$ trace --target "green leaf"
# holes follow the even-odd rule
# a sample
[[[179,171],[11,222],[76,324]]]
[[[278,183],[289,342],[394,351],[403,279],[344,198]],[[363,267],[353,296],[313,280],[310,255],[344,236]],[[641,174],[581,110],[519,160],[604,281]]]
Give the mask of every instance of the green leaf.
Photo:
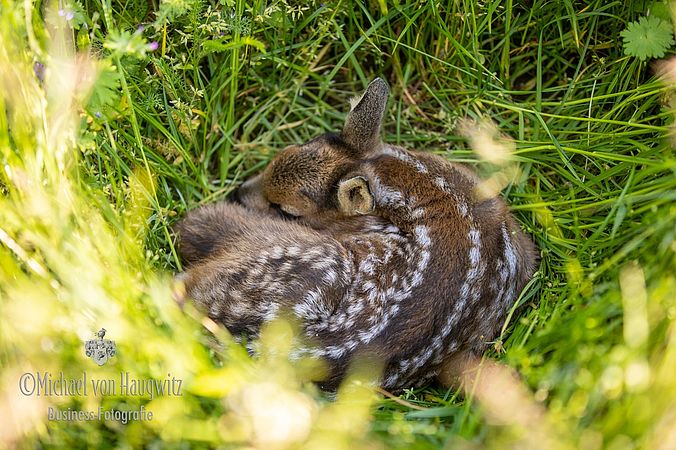
[[[109,110],[120,100],[120,82],[119,75],[115,67],[107,60],[101,60],[98,64],[98,77],[91,94],[87,107],[89,114],[93,117],[107,117]]]
[[[652,17],[641,17],[638,22],[631,22],[626,29],[620,33],[624,41],[624,54],[637,57],[642,61],[651,58],[656,58],[663,57],[665,53],[674,42],[672,31],[670,24],[658,18]]]

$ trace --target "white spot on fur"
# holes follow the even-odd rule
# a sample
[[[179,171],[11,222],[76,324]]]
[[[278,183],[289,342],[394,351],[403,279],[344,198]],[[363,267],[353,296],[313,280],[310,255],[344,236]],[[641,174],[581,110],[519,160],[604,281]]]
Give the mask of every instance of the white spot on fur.
[[[469,261],[470,265],[466,276],[466,280],[461,289],[462,298],[465,299],[469,297],[471,287],[480,275],[481,271],[480,259],[481,259],[480,249],[481,241],[479,229],[470,229],[468,237],[470,241],[471,245],[469,252]],[[461,310],[464,304],[461,304]]]
[[[467,218],[469,213],[467,203],[462,200],[458,198],[456,201],[456,204],[461,216]]]
[[[269,256],[273,259],[278,259],[282,258],[284,254],[284,250],[281,246],[277,245],[272,248],[272,250]]]
[[[414,219],[419,219],[425,216],[425,209],[423,208],[415,208],[411,213],[411,217]]]
[[[413,155],[405,150],[387,146],[382,149],[381,154],[392,156],[411,165],[416,168],[419,173],[428,173],[428,170],[424,163],[419,160]]]
[[[505,254],[510,272],[514,273],[517,266],[517,256],[510,236],[506,227],[505,223],[502,223],[501,229],[504,243],[505,247]]]
[[[280,304],[278,303],[270,303],[267,309],[263,315],[263,320],[267,322],[271,321],[277,317],[277,314],[280,308]]]
[[[301,253],[301,248],[297,246],[288,246],[286,250],[286,255],[290,257],[296,257],[300,255]]]
[[[333,284],[337,281],[338,275],[336,271],[332,269],[326,271],[322,278],[323,281],[328,284]]]
[[[451,195],[455,202],[457,208],[460,214],[464,218],[469,218],[469,209],[466,201],[459,197],[456,193],[452,191],[447,181],[442,177],[436,177],[434,180],[434,184],[447,194]]]
[[[404,198],[403,194],[401,192],[383,184],[379,178],[375,175],[371,177],[371,187],[373,188],[375,200],[385,206],[394,207],[405,207]]]
[[[320,289],[308,291],[302,302],[296,303],[293,309],[295,314],[299,317],[309,320],[319,320],[330,316],[331,312],[328,308],[325,297],[322,294]]]

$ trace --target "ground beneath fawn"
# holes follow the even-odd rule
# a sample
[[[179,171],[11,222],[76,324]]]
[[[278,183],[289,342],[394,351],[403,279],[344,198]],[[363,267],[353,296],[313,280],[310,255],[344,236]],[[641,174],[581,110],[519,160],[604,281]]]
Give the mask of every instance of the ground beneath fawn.
[[[324,389],[335,389],[356,357],[370,358],[382,365],[381,387],[394,391],[423,384],[438,376],[446,384],[461,376],[496,337],[517,297],[536,269],[537,251],[528,237],[521,231],[502,199],[478,197],[475,189],[481,180],[471,169],[431,154],[411,151],[381,142],[380,131],[389,92],[388,84],[377,78],[353,104],[341,133],[324,134],[304,144],[287,147],[278,154],[261,174],[247,181],[237,192],[238,203],[227,201],[194,209],[177,226],[180,253],[186,265],[183,279],[188,297],[234,334],[255,340],[261,325],[286,312],[296,317],[306,338],[292,356],[318,358],[326,362],[329,371],[319,382]]]

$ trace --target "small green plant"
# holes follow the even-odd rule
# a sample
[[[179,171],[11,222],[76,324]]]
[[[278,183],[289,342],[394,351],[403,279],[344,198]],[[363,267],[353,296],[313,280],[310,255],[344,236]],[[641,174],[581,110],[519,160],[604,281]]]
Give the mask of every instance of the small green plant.
[[[669,23],[659,18],[651,16],[652,17],[642,17],[636,22],[631,22],[625,30],[620,33],[623,38],[624,54],[636,57],[643,61],[649,58],[659,58],[663,57],[665,53],[674,43],[672,28]]]

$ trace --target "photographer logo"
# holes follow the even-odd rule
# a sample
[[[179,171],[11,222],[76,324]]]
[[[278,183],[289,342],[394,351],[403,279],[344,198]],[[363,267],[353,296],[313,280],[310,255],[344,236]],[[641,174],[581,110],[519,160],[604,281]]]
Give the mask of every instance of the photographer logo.
[[[106,331],[103,327],[101,330],[96,333],[98,339],[89,340],[85,342],[85,352],[86,356],[92,359],[97,365],[101,366],[107,362],[109,358],[113,357],[116,352],[115,342],[104,338]]]

